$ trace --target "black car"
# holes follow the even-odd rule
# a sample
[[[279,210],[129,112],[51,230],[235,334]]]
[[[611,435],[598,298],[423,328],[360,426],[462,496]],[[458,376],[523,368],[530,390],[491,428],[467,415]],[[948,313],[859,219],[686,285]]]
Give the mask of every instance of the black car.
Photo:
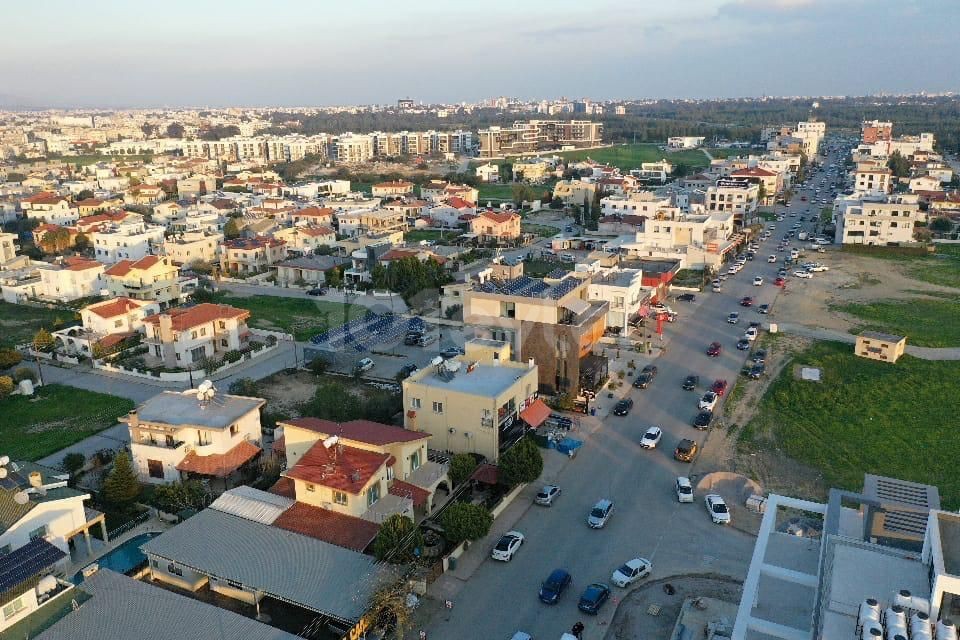
[[[448,359],[461,355],[463,353],[461,349],[457,347],[452,346],[443,349],[440,354],[443,358]]]
[[[691,293],[684,293],[676,296],[676,301],[694,302],[696,298],[695,294]]]
[[[610,589],[607,585],[600,583],[593,583],[588,586],[583,593],[578,603],[578,608],[582,611],[589,614],[596,615],[602,606],[610,596]]]
[[[761,378],[765,372],[765,365],[761,363],[759,364],[755,364],[750,370],[748,375],[752,379],[757,380]]]
[[[711,425],[713,412],[706,410],[699,412],[693,420],[693,426],[698,429],[707,429]]]
[[[418,366],[412,363],[408,363],[401,367],[400,372],[401,375],[404,379],[408,377],[413,373],[418,370]]]
[[[652,381],[656,376],[658,372],[657,366],[651,365],[646,365],[641,371],[635,380],[633,384],[634,387],[643,389],[647,388]]]
[[[684,380],[682,386],[683,390],[695,390],[699,383],[699,377],[695,375],[688,375]]]
[[[628,415],[634,404],[633,400],[630,398],[626,398],[619,401],[615,406],[612,413],[617,416],[624,416]]]
[[[329,290],[325,287],[316,287],[318,288],[313,288],[306,291],[307,295],[312,296],[321,296],[325,295]]]
[[[556,604],[563,592],[571,584],[571,576],[566,570],[560,569],[555,569],[542,584],[539,593],[539,599],[546,604]]]
[[[424,334],[417,332],[410,332],[405,335],[404,340],[404,344],[409,346],[416,345],[420,341]]]
[[[749,350],[750,346],[750,341],[745,338],[742,338],[737,341],[736,348],[739,350]]]
[[[751,357],[751,361],[756,364],[764,364],[767,353],[765,349],[758,349]]]

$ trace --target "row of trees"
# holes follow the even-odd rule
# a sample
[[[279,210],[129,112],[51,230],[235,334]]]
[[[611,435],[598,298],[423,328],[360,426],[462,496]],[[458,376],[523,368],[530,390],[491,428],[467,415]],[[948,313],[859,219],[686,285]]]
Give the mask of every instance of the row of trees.
[[[371,272],[371,278],[374,288],[385,289],[398,293],[409,303],[416,294],[426,290],[437,290],[452,280],[452,276],[437,261],[432,258],[422,261],[415,257],[409,256],[396,260],[390,261],[386,267],[379,263]]]

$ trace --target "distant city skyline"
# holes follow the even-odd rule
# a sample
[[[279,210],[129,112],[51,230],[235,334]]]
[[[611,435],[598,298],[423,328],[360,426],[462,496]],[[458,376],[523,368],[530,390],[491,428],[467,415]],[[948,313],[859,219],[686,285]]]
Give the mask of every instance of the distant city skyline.
[[[95,10],[62,0],[51,0],[5,8],[0,57],[9,62],[0,74],[0,106],[78,108],[317,106],[390,103],[403,96],[427,103],[473,102],[498,95],[529,99],[565,96],[613,99],[860,95],[955,91],[958,87],[952,61],[960,55],[960,41],[953,32],[960,18],[960,3],[943,0],[686,0],[680,3],[638,1],[626,12],[622,3],[531,0],[521,5],[495,0],[479,5],[455,6],[435,0],[422,0],[401,5],[377,0],[355,0],[326,7],[299,0],[278,0],[270,5],[239,0],[228,5],[171,0],[149,14],[139,5],[113,0],[98,1]]]

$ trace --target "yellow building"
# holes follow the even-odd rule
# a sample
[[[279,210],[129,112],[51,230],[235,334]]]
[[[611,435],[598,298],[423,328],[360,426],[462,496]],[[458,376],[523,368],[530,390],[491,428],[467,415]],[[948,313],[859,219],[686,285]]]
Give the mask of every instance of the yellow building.
[[[406,428],[431,434],[435,447],[452,453],[477,453],[494,463],[498,460],[500,451],[516,424],[520,412],[535,401],[538,385],[536,364],[509,361],[509,346],[501,343],[489,349],[490,360],[473,360],[474,356],[482,357],[484,350],[467,349],[470,355],[441,362],[414,373],[402,383]]]
[[[904,353],[906,344],[906,337],[869,331],[858,335],[856,339],[855,354],[860,357],[894,363]]]
[[[156,302],[160,304],[161,309],[165,309],[170,303],[179,299],[181,294],[179,279],[180,270],[169,258],[150,255],[136,261],[122,260],[108,268],[104,273],[108,289],[112,296],[132,298],[138,300]]]

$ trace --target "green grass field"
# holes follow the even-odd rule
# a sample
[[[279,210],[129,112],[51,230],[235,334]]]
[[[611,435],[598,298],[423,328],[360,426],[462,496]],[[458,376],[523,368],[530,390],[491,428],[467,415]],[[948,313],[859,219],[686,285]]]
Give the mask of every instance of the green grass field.
[[[960,431],[954,425],[960,410],[960,361],[926,361],[905,356],[893,364],[868,360],[854,356],[851,345],[823,342],[796,356],[767,391],[754,418],[740,433],[740,448],[746,452],[774,446],[788,456],[819,469],[829,487],[861,490],[865,472],[939,486],[944,509],[960,508],[960,471],[955,462],[955,452],[960,450]],[[794,374],[794,365],[821,367],[823,379],[820,383],[799,380]]]
[[[478,198],[481,205],[485,205],[488,200],[501,200],[512,201],[513,197],[512,189],[513,185],[509,184],[481,184],[478,188],[479,194]]]
[[[73,164],[87,165],[102,162],[116,162],[121,163],[125,161],[140,161],[149,162],[152,158],[152,154],[118,155],[90,154],[70,156],[62,156],[56,159],[66,163]]]
[[[758,153],[759,150],[750,149],[728,148],[710,148],[705,150],[710,153],[710,155],[716,159],[722,159],[741,156],[745,157],[750,155],[752,153]]]
[[[552,271],[559,268],[565,271],[571,271],[574,267],[574,263],[562,262],[555,260],[526,260],[524,263],[524,274],[531,277],[538,277],[542,278]]]
[[[249,327],[292,333],[297,341],[305,341],[329,327],[334,327],[354,318],[362,316],[367,310],[364,306],[327,301],[322,299],[285,298],[277,296],[257,295],[247,297],[222,295],[215,301],[251,311]]]
[[[45,308],[18,304],[11,304],[0,300],[0,347],[9,347],[31,341],[35,333],[42,327],[49,331],[53,330],[55,324],[70,324],[74,319],[75,315],[72,311]]]
[[[870,257],[898,262],[904,265],[906,275],[915,279],[933,284],[960,289],[960,245],[937,244],[936,253],[928,255],[905,255],[892,248],[888,251],[878,251],[869,253]]]
[[[701,150],[688,150],[673,152],[668,152],[660,149],[658,145],[649,143],[642,144],[638,143],[613,146],[595,149],[560,152],[559,155],[570,160],[584,160],[589,158],[597,162],[619,167],[623,171],[640,168],[641,163],[658,161],[665,158],[675,165],[681,163],[685,164],[691,167],[704,167],[710,165],[707,157]]]
[[[542,225],[530,223],[521,223],[521,231],[525,233],[530,233],[535,234],[541,237],[552,237],[560,233],[560,229],[559,228],[547,225]]]
[[[858,328],[857,333],[864,331],[877,331],[908,336],[908,344],[927,347],[960,347],[960,298],[922,299],[889,300],[866,303],[852,303],[832,305],[831,309],[852,315],[865,322]]]
[[[14,459],[37,460],[116,424],[117,418],[124,415],[136,406],[128,399],[57,384],[40,387],[34,397],[10,396],[0,401],[0,451]]]

